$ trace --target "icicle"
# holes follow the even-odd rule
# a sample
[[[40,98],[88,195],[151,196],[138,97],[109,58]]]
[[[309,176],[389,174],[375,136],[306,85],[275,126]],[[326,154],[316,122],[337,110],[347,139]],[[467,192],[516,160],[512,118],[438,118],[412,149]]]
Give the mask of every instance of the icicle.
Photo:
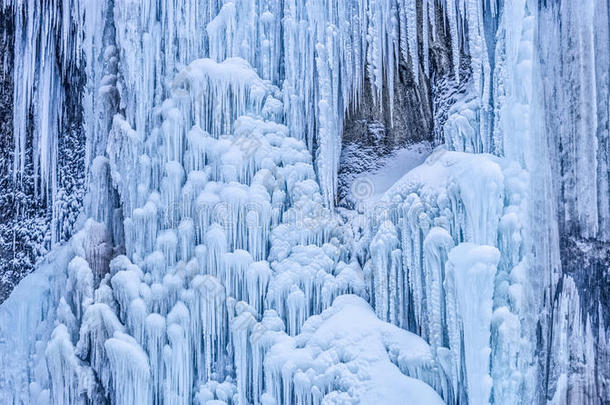
[[[166,268],[170,268],[174,266],[177,261],[178,247],[178,239],[175,231],[171,230],[166,230],[158,235],[156,245],[156,249],[162,252],[164,257],[166,261]]]
[[[304,323],[306,314],[305,307],[307,304],[305,294],[298,287],[293,285],[286,299],[287,319],[287,333],[292,336],[297,335],[300,331],[300,326]]]
[[[418,25],[418,21],[416,0],[405,0],[406,29],[407,33],[407,43],[410,59],[412,71],[416,83],[419,83],[419,56]],[[407,60],[406,55],[403,55],[404,59]],[[423,25],[426,25],[425,19]]]
[[[396,260],[394,257],[394,251],[399,245],[395,228],[391,222],[387,221],[383,223],[370,245],[373,269],[374,293],[375,310],[380,319],[387,321],[396,321],[395,316],[396,306],[393,300],[397,293],[396,278],[399,276],[396,273]]]
[[[255,309],[257,313],[262,313],[263,309],[264,298],[266,295],[267,288],[271,274],[271,270],[267,261],[260,261],[250,264],[250,265],[247,271],[246,279],[247,281],[248,301]]]
[[[222,261],[226,264],[222,270],[222,272],[224,277],[223,284],[227,289],[229,295],[239,301],[245,299],[246,295],[246,271],[253,261],[251,255],[246,251],[237,249],[232,253],[227,253]]]
[[[466,0],[466,21],[468,28],[468,39],[470,60],[473,76],[473,81],[475,89],[477,95],[480,96],[482,91],[483,85],[482,81],[484,78],[483,70],[487,59],[487,51],[485,44],[483,29],[483,12],[481,2],[477,0]]]
[[[74,353],[74,348],[70,340],[69,334],[65,325],[61,324],[56,327],[48,344],[46,351],[47,362],[51,379],[51,386],[52,402],[55,404],[76,404],[80,402],[79,393],[79,384],[78,379],[81,372],[78,364],[78,360]]]
[[[139,344],[142,345],[145,343],[145,321],[148,314],[147,307],[145,303],[141,298],[138,298],[133,300],[130,304],[127,314],[127,319],[126,323],[129,329],[130,335],[134,337]]]
[[[500,257],[500,253],[496,248],[488,246],[481,246],[465,243],[457,246],[450,251],[447,271],[452,273],[455,284],[455,293],[458,312],[462,321],[462,328],[465,366],[468,383],[468,396],[470,400],[481,404],[489,403],[492,383],[489,373],[489,364],[491,350],[489,346],[492,311],[492,302],[496,267]],[[451,349],[458,350],[458,346]]]
[[[93,284],[94,286],[93,275],[88,264],[82,257],[75,257],[70,263],[68,267],[68,273],[67,288],[69,296],[71,296],[70,302],[74,310],[74,314],[79,321],[89,305],[93,302]]]
[[[191,400],[191,390],[193,374],[192,354],[190,353],[189,330],[188,328],[190,315],[187,309],[183,303],[179,302],[172,310],[168,316],[168,320],[167,333],[169,345],[166,345],[163,350],[163,357],[166,381],[165,384],[164,403],[174,405],[189,404]]]
[[[140,269],[134,265],[130,265],[128,270],[119,271],[112,277],[111,282],[115,298],[119,305],[120,318],[124,320],[126,319],[129,305],[135,299],[140,298],[140,288],[141,280],[143,275]]]
[[[211,377],[212,370],[216,370],[216,375],[220,378],[224,377],[224,370],[213,365],[224,365],[226,354],[227,336],[226,332],[228,325],[226,325],[227,319],[226,295],[224,286],[213,276],[208,275],[204,276],[196,276],[191,283],[199,298],[199,316],[201,316],[204,346],[204,369],[199,371],[204,380]]]
[[[427,313],[429,320],[430,337],[428,339],[434,351],[443,344],[442,336],[445,319],[443,319],[444,307],[443,300],[444,296],[443,291],[443,285],[445,274],[445,263],[447,260],[449,252],[455,243],[446,229],[435,227],[430,230],[423,243],[424,255],[424,273],[425,277]]]
[[[194,252],[195,246],[195,238],[193,221],[189,218],[181,221],[180,225],[178,227],[179,249],[180,253],[179,255],[179,259],[186,262],[191,258]]]
[[[166,174],[161,183],[161,194],[164,211],[164,223],[170,227],[174,227],[178,225],[180,212],[180,201],[181,191],[185,176],[184,171],[180,163],[176,161],[169,161],[165,167]]]
[[[96,303],[87,308],[80,327],[80,337],[76,349],[78,357],[88,361],[92,368],[96,373],[99,380],[103,388],[108,392],[110,391],[111,371],[108,367],[108,359],[104,342],[113,336],[115,332],[123,332],[124,328],[113,311],[108,305],[100,303]]]
[[[114,392],[114,402],[118,404],[129,404],[150,403],[151,393],[151,387],[150,368],[147,355],[131,336],[119,332],[115,332],[114,336],[106,341],[105,345],[108,356],[110,368],[112,372],[112,376]]]
[[[248,312],[244,312],[234,318],[231,324],[232,340],[235,356],[235,364],[237,379],[238,405],[247,405],[252,397],[252,359],[248,355],[250,352],[248,338],[252,328],[256,323],[256,319]]]
[[[146,351],[149,355],[151,371],[152,399],[152,404],[161,404],[162,390],[165,373],[163,366],[162,351],[166,338],[166,324],[165,320],[161,315],[153,313],[148,316],[145,321],[146,343],[145,347]]]
[[[460,71],[460,55],[461,51],[460,40],[458,30],[458,13],[456,9],[456,5],[455,0],[446,0],[446,8],[447,18],[449,25],[449,32],[451,39],[452,65],[453,63],[455,80],[459,85],[460,79],[459,73]]]
[[[434,10],[430,14],[429,5],[435,2],[431,0],[422,0],[422,14],[423,12],[422,21],[422,41],[423,63],[423,69],[425,77],[430,75],[429,60],[429,40],[430,19],[435,20]],[[435,29],[434,24],[432,25],[433,35]],[[431,17],[428,16],[431,14]]]
[[[437,40],[437,34],[436,29],[437,31],[436,22],[436,11],[435,7],[436,7],[435,1],[431,0],[426,0],[426,1],[428,5],[428,14],[430,22],[430,27],[432,35],[432,40],[435,41]]]

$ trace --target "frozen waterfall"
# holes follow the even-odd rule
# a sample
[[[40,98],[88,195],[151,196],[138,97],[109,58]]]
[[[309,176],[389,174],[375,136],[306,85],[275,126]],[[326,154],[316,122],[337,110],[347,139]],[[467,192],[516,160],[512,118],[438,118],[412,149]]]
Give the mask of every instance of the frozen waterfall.
[[[610,138],[609,129],[610,3],[606,0],[514,0],[0,0],[12,62],[1,65],[12,83],[9,163],[13,183],[33,180],[35,193],[48,201],[52,219],[48,253],[0,306],[0,402],[8,404],[302,405],[355,404],[610,404],[610,299]],[[432,128],[416,164],[393,165],[392,185],[380,191],[378,167],[364,167],[352,176],[349,205],[340,200],[339,171],[369,164],[342,159],[347,122],[364,108],[386,118],[390,127],[401,118],[400,101],[429,105]],[[86,191],[75,219],[59,184],[67,175],[59,168],[67,147],[62,140],[68,125],[83,139],[81,180]],[[384,123],[373,123],[373,149],[384,143]],[[412,155],[381,148],[376,153],[400,160]],[[65,242],[67,216],[77,231]]]

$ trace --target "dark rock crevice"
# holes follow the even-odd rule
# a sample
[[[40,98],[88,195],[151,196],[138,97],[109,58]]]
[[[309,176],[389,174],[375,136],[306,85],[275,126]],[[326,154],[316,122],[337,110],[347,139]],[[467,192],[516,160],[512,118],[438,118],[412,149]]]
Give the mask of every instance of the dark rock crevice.
[[[413,73],[410,60],[405,60],[400,52],[397,72],[393,78],[385,78],[380,100],[376,101],[377,95],[372,93],[369,76],[365,78],[357,104],[349,106],[342,134],[342,150],[338,178],[338,205],[352,207],[354,202],[350,198],[350,187],[353,181],[359,174],[376,168],[384,157],[392,154],[395,150],[406,146],[424,142],[435,145],[443,142],[442,127],[447,118],[447,110],[464,92],[465,86],[470,76],[469,56],[462,50],[460,72],[460,84],[456,84],[451,58],[451,37],[446,25],[443,8],[437,3],[434,17],[436,32],[428,31],[429,51],[429,72],[425,72],[423,60],[419,59],[417,80]],[[423,30],[419,29],[419,54],[423,56]],[[421,7],[422,3],[418,3],[419,26],[423,24]],[[393,80],[394,93],[392,101],[388,81]]]
[[[34,163],[33,124],[36,114],[34,105],[30,106],[27,129],[24,171],[15,175],[13,165],[15,149],[13,131],[14,75],[15,23],[15,12],[21,11],[11,6],[0,8],[0,50],[3,56],[0,60],[0,128],[1,132],[0,143],[0,227],[0,302],[5,300],[19,280],[32,271],[38,262],[49,250],[52,244],[67,240],[72,234],[81,210],[85,187],[85,136],[82,130],[82,93],[86,78],[82,67],[75,66],[69,58],[64,58],[60,50],[59,34],[55,31],[56,57],[55,63],[58,72],[62,72],[59,79],[63,94],[57,138],[57,155],[53,157],[56,163],[56,194],[54,198],[40,189],[41,179]],[[30,7],[35,5],[26,3]]]

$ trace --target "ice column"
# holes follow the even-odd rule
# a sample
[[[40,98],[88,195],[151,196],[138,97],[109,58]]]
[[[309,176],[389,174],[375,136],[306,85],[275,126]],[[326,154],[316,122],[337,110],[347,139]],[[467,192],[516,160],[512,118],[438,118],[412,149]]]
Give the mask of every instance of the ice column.
[[[490,360],[490,334],[495,274],[497,265],[501,254],[495,247],[475,245],[470,243],[462,243],[450,251],[447,266],[449,288],[454,288],[457,307],[457,313],[461,321],[463,336],[464,357],[469,401],[478,404],[484,404],[489,403],[492,384],[489,368]],[[457,346],[452,350],[460,350]],[[459,351],[455,353],[460,357]]]

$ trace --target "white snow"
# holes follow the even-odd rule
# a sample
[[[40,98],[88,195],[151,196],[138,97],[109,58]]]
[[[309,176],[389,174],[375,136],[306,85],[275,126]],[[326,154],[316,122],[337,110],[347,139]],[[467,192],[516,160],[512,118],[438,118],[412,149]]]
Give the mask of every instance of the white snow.
[[[361,174],[356,178],[355,182],[364,181],[371,184],[373,189],[370,197],[367,193],[367,199],[377,199],[382,195],[408,172],[416,167],[421,165],[432,152],[432,147],[426,143],[407,145],[406,147],[396,150],[388,157],[382,158],[377,169]]]
[[[445,403],[430,386],[405,374],[418,368],[426,369],[433,361],[429,346],[419,337],[379,320],[365,301],[356,296],[345,295],[336,299],[333,305],[317,316],[312,317],[304,324],[302,333],[294,338],[275,337],[277,343],[270,348],[266,356],[265,367],[278,377],[268,391],[278,403],[289,403],[293,397],[298,401],[310,401],[314,399],[332,403],[338,396],[348,401],[365,404],[384,403],[405,403],[440,404]],[[432,378],[421,373],[419,378]]]

